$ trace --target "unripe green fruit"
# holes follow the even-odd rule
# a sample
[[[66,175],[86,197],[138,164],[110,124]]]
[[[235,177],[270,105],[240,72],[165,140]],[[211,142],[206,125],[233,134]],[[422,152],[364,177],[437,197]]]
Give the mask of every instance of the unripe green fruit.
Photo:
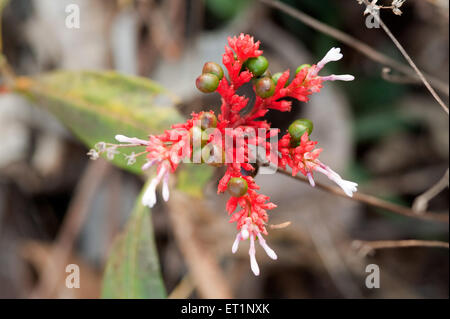
[[[289,126],[288,131],[291,137],[291,145],[294,146],[298,146],[300,142],[301,138],[305,132],[308,132],[308,136],[312,133],[313,129],[313,123],[309,119],[303,118],[301,119],[296,120]]]
[[[203,74],[208,73],[210,73],[216,75],[220,81],[223,77],[224,73],[222,67],[218,64],[214,62],[208,62],[204,64],[202,72]]]
[[[265,71],[266,71],[268,67],[268,63],[267,59],[263,56],[261,56],[254,58],[250,58],[245,62],[245,66],[253,75],[257,77],[263,75]]]
[[[263,77],[267,77],[272,78],[272,76],[270,70],[267,69],[262,75],[258,77],[254,76],[251,80],[253,85],[257,85],[256,84],[260,78],[261,79]]]
[[[196,85],[197,87],[201,92],[208,93],[214,92],[217,88],[219,84],[219,78],[215,75],[211,73],[205,73],[201,75],[196,79]]]
[[[248,189],[248,185],[246,180],[244,178],[238,177],[231,177],[227,185],[227,190],[232,197],[239,197],[243,196],[247,193]]]
[[[303,64],[301,65],[297,68],[295,73],[296,75],[303,69],[307,67],[311,67],[311,65],[309,64]]]
[[[269,69],[267,69],[262,75],[261,77],[272,77],[272,75]]]
[[[282,75],[284,73],[279,72],[275,73],[272,77],[272,79],[275,85],[276,85],[279,79]],[[287,87],[289,84],[289,79],[288,79],[285,84],[284,87]]]
[[[199,119],[201,123],[201,127],[204,131],[205,130],[209,128],[215,128],[217,125],[217,119],[215,115],[209,112],[204,112],[200,115]]]
[[[275,85],[271,78],[267,77],[263,77],[258,80],[255,85],[255,91],[257,95],[263,98],[267,98],[273,95],[275,91]]]

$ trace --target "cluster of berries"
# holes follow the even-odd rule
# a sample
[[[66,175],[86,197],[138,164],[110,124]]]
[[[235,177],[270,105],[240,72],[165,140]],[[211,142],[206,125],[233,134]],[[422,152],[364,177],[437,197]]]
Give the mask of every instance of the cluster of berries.
[[[339,48],[332,48],[321,61],[314,65],[304,64],[298,67],[292,80],[289,82],[289,70],[271,75],[268,69],[268,62],[259,48],[260,43],[254,41],[253,37],[242,34],[237,37],[229,37],[222,61],[228,73],[228,78],[219,64],[212,62],[205,63],[201,74],[196,81],[197,88],[204,93],[216,92],[220,94],[222,103],[220,113],[216,116],[212,111],[193,113],[185,123],[177,124],[160,135],[151,135],[148,140],[117,135],[116,139],[122,144],[102,144],[102,149],[90,150],[91,157],[98,157],[100,153],[115,154],[117,147],[144,146],[146,150],[136,155],[132,153],[131,158],[145,154],[147,162],[141,169],[157,166],[156,176],[145,191],[142,203],[151,207],[156,203],[156,186],[162,182],[162,198],[167,201],[169,197],[168,181],[170,173],[174,172],[181,161],[209,164],[215,166],[225,166],[226,170],[218,185],[218,193],[228,192],[231,196],[226,206],[231,222],[236,222],[238,232],[231,251],[235,253],[241,241],[249,239],[250,245],[249,252],[251,269],[255,275],[259,275],[260,271],[255,257],[255,240],[259,243],[270,258],[277,259],[277,255],[267,244],[263,236],[267,235],[268,211],[276,207],[268,196],[258,193],[259,187],[251,176],[255,169],[255,149],[262,146],[265,150],[262,161],[268,161],[282,168],[291,167],[293,176],[300,172],[306,176],[314,187],[314,172],[322,173],[335,182],[350,196],[356,191],[356,184],[342,179],[338,174],[317,159],[322,149],[315,149],[317,142],[311,141],[309,137],[313,129],[313,123],[307,119],[301,119],[294,121],[277,145],[268,141],[279,134],[279,129],[271,129],[270,123],[262,119],[271,108],[281,111],[290,111],[292,103],[284,98],[290,97],[305,102],[312,93],[319,92],[324,82],[337,80],[350,81],[355,78],[350,75],[338,75],[318,76],[319,72],[327,62],[340,60],[342,56]],[[253,106],[247,113],[242,110],[248,106],[249,99],[236,93],[238,88],[250,81],[257,97]]]

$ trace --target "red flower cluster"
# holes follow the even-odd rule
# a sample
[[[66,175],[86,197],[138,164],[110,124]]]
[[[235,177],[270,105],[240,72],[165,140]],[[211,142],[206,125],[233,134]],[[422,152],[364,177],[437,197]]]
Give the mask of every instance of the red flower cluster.
[[[280,159],[279,166],[286,169],[286,164],[292,168],[292,175],[295,176],[299,171],[306,176],[312,172],[317,164],[316,160],[322,151],[322,149],[314,149],[317,143],[317,142],[309,140],[308,132],[304,132],[301,138],[299,146],[295,147],[291,147],[291,137],[289,133],[285,134],[280,141],[279,144]]]
[[[226,165],[227,171],[218,184],[218,193],[228,191],[231,195],[226,206],[231,222],[236,222],[238,233],[231,251],[236,251],[241,240],[250,239],[249,253],[252,269],[255,275],[259,275],[259,269],[255,256],[255,241],[257,240],[272,260],[277,258],[276,254],[266,243],[262,235],[267,235],[268,211],[276,207],[267,196],[258,193],[259,187],[247,173],[254,170],[255,147],[265,147],[265,156],[272,162],[279,162],[280,167],[291,166],[293,176],[299,172],[309,177],[313,186],[312,171],[318,171],[324,173],[340,185],[346,187],[350,193],[356,189],[354,185],[349,186],[334,172],[317,159],[322,149],[314,149],[317,142],[310,141],[308,131],[303,134],[298,145],[293,145],[291,135],[287,134],[280,140],[278,148],[270,143],[267,139],[278,135],[278,129],[270,129],[270,124],[261,118],[271,109],[282,111],[290,111],[292,103],[283,98],[290,97],[306,102],[310,94],[320,91],[324,81],[342,80],[346,81],[354,79],[349,75],[333,75],[322,77],[317,74],[327,62],[339,60],[342,56],[339,49],[334,48],[316,65],[304,65],[299,68],[289,84],[289,70],[272,77],[266,70],[268,65],[259,48],[260,43],[248,35],[241,34],[237,37],[229,38],[222,61],[228,73],[228,78],[224,76],[222,68],[216,63],[208,62],[203,69],[203,73],[196,81],[197,87],[203,92],[218,92],[222,99],[221,112],[216,116],[212,111],[195,114],[185,123],[173,125],[171,129],[158,136],[150,135],[149,141],[117,135],[116,139],[123,144],[113,144],[99,143],[96,150],[92,150],[88,153],[94,158],[98,157],[99,153],[106,152],[109,158],[113,157],[119,147],[134,146],[146,146],[145,152],[128,155],[130,165],[135,162],[135,157],[145,154],[148,160],[143,169],[157,165],[157,176],[152,180],[143,197],[143,203],[151,207],[156,203],[155,191],[158,184],[163,181],[162,194],[165,201],[169,199],[168,178],[182,160],[195,161],[196,151],[201,151],[201,162],[213,165]],[[243,115],[243,109],[247,107],[249,99],[236,93],[237,88],[251,81],[256,95],[256,101],[251,109]]]

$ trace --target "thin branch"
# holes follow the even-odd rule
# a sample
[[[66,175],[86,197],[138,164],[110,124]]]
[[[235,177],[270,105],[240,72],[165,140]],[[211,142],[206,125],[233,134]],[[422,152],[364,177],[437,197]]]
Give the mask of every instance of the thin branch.
[[[446,105],[435,91],[423,74],[416,65],[403,47],[387,26],[384,23],[378,13],[372,11],[371,13],[398,49],[407,61],[417,74],[431,94],[434,98],[440,105],[448,115],[449,111],[448,106]],[[370,9],[368,0],[365,0],[366,7]]]
[[[373,253],[376,249],[400,248],[415,247],[427,247],[444,248],[449,249],[449,243],[447,242],[438,241],[416,240],[393,240],[371,241],[365,241],[355,240],[352,244],[353,247],[358,250],[358,254],[364,257],[368,255]]]
[[[405,84],[412,84],[421,83],[420,79],[410,77],[410,76],[392,74],[392,70],[391,69],[387,67],[383,67],[381,74],[382,78],[387,81],[392,83]]]
[[[77,237],[81,229],[91,210],[89,209],[94,198],[97,190],[100,186],[102,181],[112,167],[107,161],[93,161],[89,163],[77,185],[75,193],[68,208],[67,213],[56,239],[41,278],[37,286],[31,294],[31,298],[48,298],[58,292],[57,286],[61,279],[57,274],[63,274],[60,270],[65,268],[68,259],[72,251]]]
[[[201,298],[207,298],[228,299],[232,298],[232,291],[215,255],[210,252],[197,237],[195,230],[195,226],[192,220],[192,213],[197,211],[198,207],[194,206],[192,200],[182,193],[176,191],[172,191],[169,203],[169,218],[171,222],[176,241],[183,255],[189,270],[190,275]]]
[[[443,177],[434,185],[428,190],[422,194],[417,197],[416,198],[413,203],[412,207],[414,211],[418,213],[422,213],[426,210],[428,206],[428,202],[436,196],[444,189],[449,186],[449,169],[447,169],[447,170]]]
[[[270,229],[283,229],[291,225],[291,222],[290,221],[286,221],[288,222],[284,222],[279,224],[271,224],[269,225]]]
[[[333,194],[355,201],[367,204],[368,205],[384,209],[394,213],[414,218],[446,223],[449,223],[449,218],[448,214],[444,214],[429,212],[420,215],[413,211],[411,208],[395,204],[381,199],[371,195],[366,194],[359,192],[354,193],[352,197],[348,197],[339,187],[320,183],[321,182],[316,182],[315,187],[326,191]],[[309,184],[308,180],[304,177],[299,175],[294,176],[286,170],[280,168],[276,168],[274,164],[268,164],[272,169],[276,169],[279,173]]]
[[[259,0],[269,6],[277,9],[297,19],[310,27],[330,36],[353,48],[366,56],[373,61],[380,63],[414,78],[418,78],[417,74],[408,66],[393,59],[375,50],[365,43],[343,32],[315,19],[301,11],[290,6],[275,0]],[[449,96],[449,86],[445,83],[433,76],[425,74],[434,87],[447,96]]]
[[[186,299],[191,295],[195,288],[194,283],[191,277],[188,272],[182,279],[169,295],[167,299]]]

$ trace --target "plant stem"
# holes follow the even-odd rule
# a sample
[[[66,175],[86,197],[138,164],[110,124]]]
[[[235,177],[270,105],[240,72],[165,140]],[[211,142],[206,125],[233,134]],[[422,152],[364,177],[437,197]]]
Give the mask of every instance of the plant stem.
[[[448,214],[444,214],[429,212],[424,212],[423,214],[419,214],[410,208],[390,202],[384,200],[371,195],[366,194],[359,192],[354,193],[352,197],[348,197],[339,187],[320,183],[321,182],[316,182],[315,187],[328,192],[345,198],[372,206],[387,210],[391,212],[409,217],[426,220],[445,223],[449,223],[449,218]],[[292,174],[286,170],[279,168],[272,164],[268,164],[271,168],[276,169],[279,173],[309,184],[309,181],[305,177],[297,175],[298,176],[292,176]]]

